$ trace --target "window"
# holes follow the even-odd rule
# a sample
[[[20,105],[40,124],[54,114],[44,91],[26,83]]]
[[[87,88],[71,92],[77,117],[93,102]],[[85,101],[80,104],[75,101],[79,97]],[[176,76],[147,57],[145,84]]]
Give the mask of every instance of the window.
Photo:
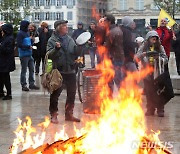
[[[40,20],[40,13],[39,12],[35,12],[35,20]]]
[[[61,0],[57,0],[56,5],[57,6],[61,6],[62,5]]]
[[[57,12],[56,15],[56,20],[60,20],[64,19],[64,15],[63,12]]]
[[[47,12],[45,14],[45,20],[49,20],[50,18],[50,14],[51,13]]]
[[[45,6],[50,6],[50,0],[45,0]]]
[[[67,1],[66,3],[66,0],[62,0],[62,5],[66,5]]]
[[[35,0],[35,6],[40,6],[40,0]]]
[[[29,4],[29,0],[25,0],[24,2],[25,6],[28,6]]]
[[[67,6],[68,8],[72,8],[73,6],[73,0],[67,0]]]
[[[127,0],[119,0],[119,9],[122,10],[127,10]]]
[[[136,9],[139,10],[143,10],[144,8],[144,0],[136,0]]]
[[[67,12],[67,20],[73,20],[73,16],[72,12]]]

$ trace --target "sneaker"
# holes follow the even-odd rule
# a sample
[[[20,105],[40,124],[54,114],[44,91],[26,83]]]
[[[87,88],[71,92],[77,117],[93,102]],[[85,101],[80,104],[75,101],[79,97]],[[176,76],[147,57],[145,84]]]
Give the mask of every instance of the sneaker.
[[[35,90],[39,90],[40,88],[38,86],[34,85],[30,85],[29,88],[30,89]]]
[[[4,96],[2,100],[11,100],[12,98],[12,96],[11,95],[7,95],[5,96]]]
[[[22,87],[22,91],[29,91],[29,88],[25,86],[26,87]]]

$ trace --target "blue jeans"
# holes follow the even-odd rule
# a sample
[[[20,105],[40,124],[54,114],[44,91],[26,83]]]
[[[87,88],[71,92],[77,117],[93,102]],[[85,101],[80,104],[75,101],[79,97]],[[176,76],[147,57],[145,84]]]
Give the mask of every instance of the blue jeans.
[[[115,73],[114,77],[108,84],[111,91],[110,97],[112,97],[113,92],[114,84],[115,83],[118,89],[119,90],[121,83],[124,77],[123,71],[122,70],[123,66],[123,62],[121,61],[115,61],[111,62],[113,63]]]
[[[27,56],[29,57],[22,57],[20,58],[21,64],[21,73],[20,80],[22,87],[23,87],[27,86],[26,77],[27,67],[29,70],[29,85],[32,86],[33,86],[35,82],[34,77],[34,58],[33,60],[32,56]]]
[[[97,48],[95,47],[91,47],[89,50],[90,57],[91,61],[91,67],[94,68],[95,68],[95,55],[97,58],[97,64],[101,63],[100,62],[100,57],[97,51]]]

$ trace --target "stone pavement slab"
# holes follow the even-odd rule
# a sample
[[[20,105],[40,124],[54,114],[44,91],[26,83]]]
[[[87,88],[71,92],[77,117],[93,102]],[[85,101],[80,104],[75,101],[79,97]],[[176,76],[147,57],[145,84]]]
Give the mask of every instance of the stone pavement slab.
[[[16,128],[18,124],[17,117],[18,117],[24,121],[26,116],[30,116],[32,120],[34,126],[44,121],[44,117],[49,115],[48,106],[49,108],[49,95],[46,91],[45,95],[42,88],[36,91],[32,90],[28,92],[23,92],[19,83],[20,69],[19,61],[16,59],[17,68],[18,69],[11,73],[12,87],[12,94],[13,98],[12,100],[4,101],[0,100],[0,154],[8,154],[9,150],[8,149],[11,145],[15,136],[13,132]],[[149,133],[151,129],[155,131],[160,130],[161,132],[160,137],[161,141],[172,141],[174,147],[170,150],[175,154],[179,154],[180,150],[180,96],[175,96],[165,107],[165,117],[163,118],[157,117],[157,115],[150,117],[146,117],[146,123]],[[57,131],[58,133],[64,126],[66,133],[70,136],[74,136],[75,132],[74,131],[74,124],[77,129],[85,126],[86,122],[97,119],[99,115],[87,114],[82,113],[82,105],[77,96],[76,99],[75,111],[75,116],[80,117],[83,122],[73,124],[72,122],[66,122],[64,119],[64,109],[65,103],[66,93],[64,90],[59,99],[59,116],[58,118],[60,122],[58,125],[51,124],[48,128],[48,132],[46,140],[48,143],[53,141],[52,135]],[[40,77],[36,75],[36,82],[40,87]],[[146,101],[144,96],[143,101],[143,109],[145,110]]]

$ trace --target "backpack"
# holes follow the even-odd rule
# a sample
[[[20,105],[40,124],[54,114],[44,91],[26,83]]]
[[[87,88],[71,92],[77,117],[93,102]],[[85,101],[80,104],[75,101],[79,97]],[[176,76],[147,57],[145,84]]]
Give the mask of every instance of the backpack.
[[[48,51],[45,57],[45,61],[44,65],[45,67],[43,74],[41,78],[41,83],[44,89],[48,91],[51,94],[56,90],[62,86],[63,79],[61,74],[58,69],[53,69],[52,65],[52,61],[48,59]]]

